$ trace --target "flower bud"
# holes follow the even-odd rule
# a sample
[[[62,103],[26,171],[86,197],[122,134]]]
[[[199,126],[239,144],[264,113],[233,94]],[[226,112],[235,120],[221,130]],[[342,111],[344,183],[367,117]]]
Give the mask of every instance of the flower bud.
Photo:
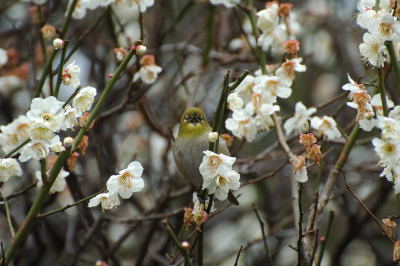
[[[55,48],[56,49],[62,49],[64,46],[64,40],[61,39],[61,38],[57,38],[53,40],[53,45]]]
[[[284,49],[286,53],[292,55],[294,57],[298,56],[297,55],[297,53],[300,49],[300,42],[297,40],[289,40],[284,43]]]
[[[63,141],[63,145],[67,148],[71,147],[73,142],[74,141],[72,137],[65,137]]]
[[[124,48],[114,48],[113,51],[115,56],[118,61],[122,61],[126,55],[127,54],[127,50]]]
[[[135,51],[136,49],[136,55],[142,55],[146,53],[147,49],[147,47],[143,45],[137,45]]]
[[[291,11],[293,5],[289,3],[282,3],[284,4],[280,4],[279,9],[279,15],[284,17],[288,17]]]
[[[54,26],[47,24],[45,25],[41,28],[41,32],[43,36],[44,39],[49,40],[56,36],[56,30]]]
[[[382,219],[382,226],[387,234],[392,240],[394,236],[395,227],[396,229],[397,224],[396,222],[389,218],[385,218],[387,219]]]
[[[217,141],[218,137],[218,132],[210,132],[208,135],[209,142],[213,142],[213,143]]]
[[[181,243],[181,247],[185,249],[186,249],[190,248],[190,243],[188,241],[184,241]]]

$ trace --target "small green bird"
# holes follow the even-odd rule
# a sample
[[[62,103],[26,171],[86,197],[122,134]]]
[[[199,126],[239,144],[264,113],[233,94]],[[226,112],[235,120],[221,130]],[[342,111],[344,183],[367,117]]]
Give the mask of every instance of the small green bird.
[[[201,190],[203,179],[202,175],[200,174],[199,167],[202,161],[204,155],[203,152],[209,149],[209,137],[208,135],[212,130],[202,109],[194,107],[189,108],[183,113],[181,118],[178,136],[173,146],[173,152],[175,161],[178,168],[182,175],[194,186],[199,190]],[[230,157],[230,154],[224,139],[220,137],[218,143],[218,153],[222,153]],[[228,199],[232,204],[239,205],[239,203],[231,191],[228,194]]]
[[[179,132],[174,144],[173,149],[174,158],[177,166],[182,175],[186,178],[197,188],[201,187],[203,179],[199,171],[199,167],[203,158],[203,151],[208,150],[209,146],[209,140],[208,135],[212,130],[202,109],[194,107],[190,107],[182,115],[180,122]],[[218,153],[222,153],[229,156],[230,154],[225,142],[221,137],[219,140]]]

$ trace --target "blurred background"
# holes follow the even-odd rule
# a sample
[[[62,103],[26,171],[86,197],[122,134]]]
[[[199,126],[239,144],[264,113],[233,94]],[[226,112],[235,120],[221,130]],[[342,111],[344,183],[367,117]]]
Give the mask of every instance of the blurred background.
[[[124,202],[117,210],[102,212],[100,208],[90,210],[84,204],[36,221],[28,240],[16,256],[16,265],[94,265],[98,259],[112,265],[179,265],[181,261],[177,250],[162,225],[163,213],[178,233],[182,227],[184,207],[192,202],[192,189],[176,170],[171,148],[181,114],[187,106],[201,106],[212,123],[225,72],[229,69],[234,79],[247,69],[252,73],[259,68],[251,47],[253,41],[249,21],[241,8],[228,8],[222,5],[213,5],[205,0],[157,0],[143,14],[126,4],[126,0],[116,0],[110,7],[88,10],[82,19],[72,19],[69,30],[64,39],[69,41],[69,48],[77,47],[70,59],[81,67],[80,84],[103,90],[110,74],[119,64],[112,49],[129,46],[141,39],[162,70],[156,82],[151,85],[131,80],[140,63],[132,61],[123,76],[119,79],[89,134],[89,149],[79,159],[76,168],[67,179],[68,187],[62,192],[48,197],[43,212],[74,202],[103,188],[108,177],[124,168],[133,160],[139,160],[144,166],[145,189]],[[258,133],[256,140],[250,143],[235,139],[230,152],[238,158],[236,168],[241,174],[240,207],[220,203],[216,207],[222,211],[209,219],[204,228],[205,265],[234,265],[239,248],[243,246],[238,265],[265,265],[265,254],[259,222],[252,206],[256,206],[265,224],[269,249],[275,265],[295,265],[297,261],[296,243],[297,233],[293,220],[290,183],[291,167],[286,164],[286,156],[278,146],[275,131]],[[345,106],[346,96],[340,88],[347,82],[347,72],[357,81],[371,82],[377,73],[363,65],[358,48],[364,31],[355,22],[357,0],[306,0],[288,2],[293,4],[291,16],[295,21],[296,38],[301,42],[300,54],[308,70],[296,76],[292,97],[279,101],[282,118],[287,118],[293,114],[295,102],[301,101],[307,106],[318,106],[317,114],[334,116],[340,127],[347,133],[356,115],[355,110]],[[52,41],[42,37],[41,29],[46,23],[60,29],[64,19],[68,1],[27,1],[1,0],[0,5],[0,48],[7,50],[8,63],[0,69],[0,125],[6,125],[29,109],[48,51],[53,50]],[[392,265],[392,245],[384,239],[379,228],[348,192],[340,177],[333,198],[319,221],[319,235],[324,236],[328,221],[328,210],[336,213],[321,265]],[[371,138],[380,134],[377,129],[360,136],[344,169],[348,182],[360,199],[364,201],[379,219],[398,214],[398,209],[391,183],[379,177],[378,159],[370,143]],[[321,168],[314,166],[309,168],[309,180],[304,189],[303,208],[306,214],[321,179],[323,183],[336,160],[344,141],[322,142],[322,152],[326,154]],[[21,223],[37,191],[34,187],[9,201],[13,222],[17,226]],[[40,168],[38,162],[23,163],[24,176],[2,186],[3,195],[9,195],[27,187],[35,181],[34,172]],[[3,209],[0,205],[0,239],[6,248],[10,240]],[[391,99],[398,104],[400,95],[394,89],[394,78],[389,74],[386,85]],[[61,85],[59,99],[64,101],[74,92],[71,87]],[[267,64],[278,64],[282,59],[271,51],[267,53]],[[274,175],[259,182],[247,182],[275,171]],[[296,137],[289,142],[294,151],[301,149]],[[257,11],[263,9],[266,2],[254,0]],[[52,80],[45,81],[44,94],[48,92]],[[60,59],[57,55],[52,66],[54,71]],[[191,237],[183,231],[182,236]]]

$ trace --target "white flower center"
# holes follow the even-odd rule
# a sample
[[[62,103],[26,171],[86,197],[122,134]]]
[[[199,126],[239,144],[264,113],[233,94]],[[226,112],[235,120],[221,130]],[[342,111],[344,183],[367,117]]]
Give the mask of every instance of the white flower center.
[[[43,113],[42,115],[42,119],[46,121],[48,121],[52,120],[53,116],[53,114],[49,113]]]
[[[216,186],[219,187],[225,185],[227,185],[229,183],[229,179],[227,179],[227,178],[220,175],[219,174],[216,178]]]
[[[213,155],[209,157],[208,161],[208,165],[214,168],[218,167],[219,164],[222,163],[222,159],[220,157],[216,155]]]
[[[383,151],[386,155],[390,155],[396,152],[396,146],[392,143],[385,143],[383,146]]]
[[[132,180],[133,176],[130,173],[126,172],[120,176],[119,179],[120,184],[129,188],[133,187],[132,186]]]

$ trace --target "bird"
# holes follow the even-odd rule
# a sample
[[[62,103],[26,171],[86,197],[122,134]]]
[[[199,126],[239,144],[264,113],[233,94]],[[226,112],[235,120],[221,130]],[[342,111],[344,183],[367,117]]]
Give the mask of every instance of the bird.
[[[181,117],[178,135],[173,145],[173,154],[177,167],[180,172],[196,189],[201,190],[203,179],[202,175],[200,174],[199,167],[203,158],[203,151],[209,150],[209,133],[213,130],[208,122],[204,112],[201,108],[195,107],[190,107],[184,111]],[[230,153],[224,139],[219,136],[218,147],[218,153],[221,153],[230,156]],[[233,204],[238,205],[237,200],[230,191],[228,198]]]

